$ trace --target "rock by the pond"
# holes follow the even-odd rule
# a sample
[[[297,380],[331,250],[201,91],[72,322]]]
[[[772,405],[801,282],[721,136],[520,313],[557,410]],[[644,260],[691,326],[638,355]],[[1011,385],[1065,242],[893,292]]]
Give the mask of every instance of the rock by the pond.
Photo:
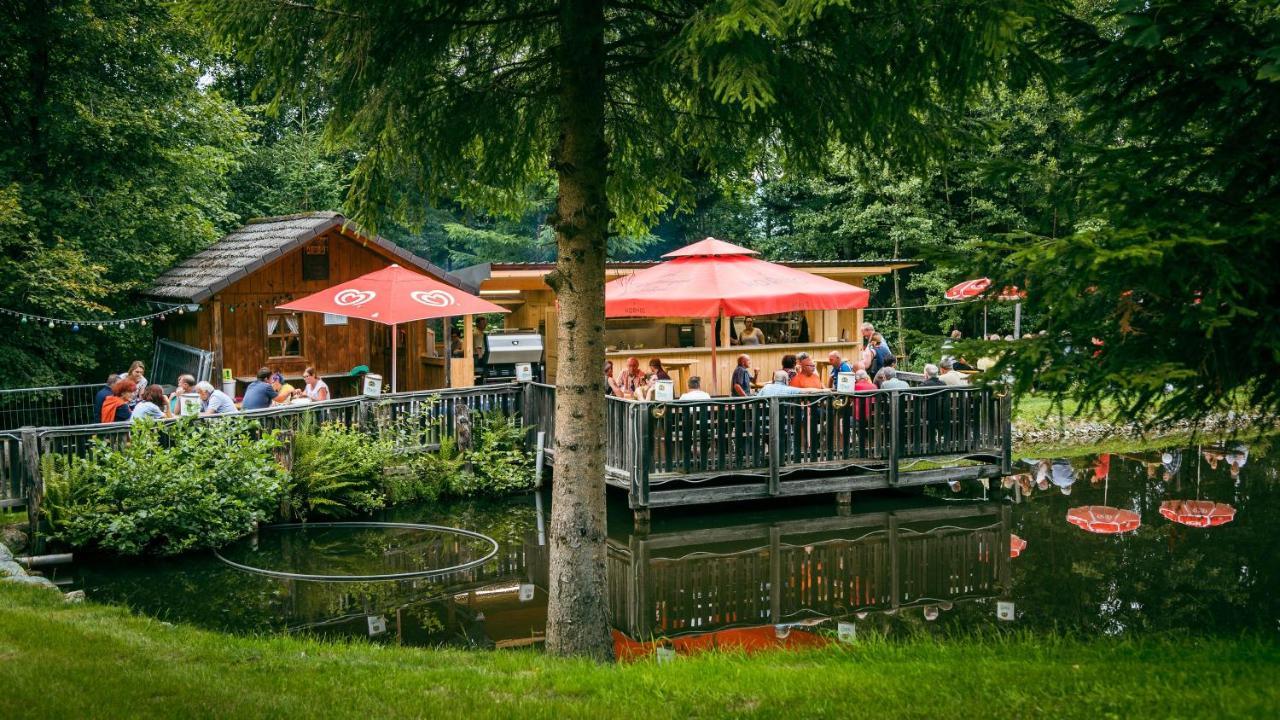
[[[11,560],[0,561],[0,577],[19,577],[27,575],[21,566]]]
[[[64,594],[64,600],[69,603],[77,603],[84,602],[86,597],[84,590],[76,590]]]
[[[29,585],[41,587],[45,587],[56,590],[57,586],[52,581],[47,578],[42,576],[26,575],[3,577],[3,582]]]
[[[11,552],[8,547],[4,544],[0,542],[0,562],[5,562],[13,560],[13,556]]]
[[[28,539],[28,535],[19,527],[15,525],[5,525],[0,527],[0,544],[7,546],[10,551],[17,554],[21,554],[27,549]]]

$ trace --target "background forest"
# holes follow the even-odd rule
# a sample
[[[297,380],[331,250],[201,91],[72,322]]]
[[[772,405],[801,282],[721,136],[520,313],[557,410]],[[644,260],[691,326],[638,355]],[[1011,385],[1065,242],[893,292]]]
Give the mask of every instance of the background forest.
[[[657,222],[642,231],[619,229],[610,249],[616,258],[650,258],[708,234],[745,244],[775,259],[921,259],[924,265],[872,287],[873,308],[938,304],[946,287],[977,274],[1025,285],[1062,275],[1077,283],[1054,288],[1055,297],[1075,297],[1095,287],[1079,275],[1110,261],[1118,273],[1099,282],[1130,290],[1184,253],[1216,268],[1195,292],[1212,293],[1247,275],[1250,252],[1225,255],[1213,249],[1228,241],[1247,249],[1275,224],[1268,211],[1275,203],[1276,80],[1280,80],[1280,23],[1274,3],[1205,1],[1178,3],[1090,2],[1064,5],[1050,45],[1061,66],[999,86],[979,88],[965,109],[965,129],[926,161],[866,156],[833,146],[825,173],[790,177],[766,151],[751,174],[721,176],[692,157],[680,159],[684,191],[666,198]],[[326,135],[325,93],[277,93],[251,58],[214,45],[198,22],[160,0],[85,0],[2,6],[0,29],[23,40],[0,49],[0,308],[64,318],[130,317],[148,311],[135,294],[154,276],[250,217],[344,207],[358,162],[370,150],[367,139]],[[554,234],[544,222],[554,203],[554,176],[548,168],[546,181],[534,184],[500,216],[460,197],[422,210],[413,227],[382,219],[378,231],[405,247],[449,268],[485,261],[545,261],[554,258]],[[95,381],[134,357],[150,357],[149,327],[55,329],[5,316],[1,384],[11,387]],[[980,311],[972,306],[871,313],[871,320],[912,333],[939,334],[957,326],[970,336],[981,328]],[[1271,296],[1273,285],[1245,286],[1238,296],[1224,291],[1215,307],[1238,319],[1250,317],[1250,299]],[[1151,327],[1190,327],[1190,353],[1212,321],[1159,316]],[[1023,327],[1040,330],[1052,321],[1045,306],[1029,303]],[[1250,333],[1251,359],[1266,362],[1273,336]],[[1083,301],[1070,308],[1082,320],[1116,316],[1116,308],[1089,308]],[[991,327],[1009,333],[1012,308],[995,302]],[[1139,405],[1178,370],[1131,389]],[[1025,368],[1040,368],[1054,348],[1023,356]]]

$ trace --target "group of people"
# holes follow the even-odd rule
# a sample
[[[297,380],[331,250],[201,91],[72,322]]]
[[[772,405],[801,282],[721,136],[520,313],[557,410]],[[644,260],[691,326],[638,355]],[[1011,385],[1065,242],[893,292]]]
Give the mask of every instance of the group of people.
[[[189,373],[177,377],[173,392],[167,394],[161,385],[148,382],[144,375],[145,367],[141,361],[134,361],[127,373],[113,373],[95,395],[95,416],[101,423],[138,421],[144,419],[166,419],[182,414],[181,398],[195,392],[201,404],[200,415],[207,416],[234,414],[243,410],[256,410],[289,403],[302,398],[312,402],[328,400],[331,396],[328,386],[311,366],[304,371],[302,387],[296,388],[286,382],[282,374],[267,367],[261,368],[246,390],[239,407],[231,396],[207,381],[198,381]]]
[[[885,339],[870,323],[863,323],[860,329],[863,343],[853,358],[846,359],[833,349],[828,355],[829,376],[825,381],[819,372],[817,360],[807,352],[783,355],[781,367],[773,372],[769,382],[760,385],[758,370],[752,367],[750,355],[739,354],[731,380],[731,396],[736,397],[764,397],[836,390],[841,373],[853,374],[855,391],[906,389],[911,387],[898,376],[897,360]],[[651,400],[658,381],[671,379],[660,358],[649,359],[647,369],[642,369],[639,358],[628,358],[626,369],[615,378],[613,361],[606,360],[604,366],[607,395],[639,400]],[[938,363],[925,365],[923,386],[960,386],[969,381],[962,371],[972,369],[955,358],[945,357]],[[701,377],[695,375],[687,380],[688,390],[679,396],[679,400],[705,400],[711,397],[701,386]],[[748,320],[747,329],[759,333]]]

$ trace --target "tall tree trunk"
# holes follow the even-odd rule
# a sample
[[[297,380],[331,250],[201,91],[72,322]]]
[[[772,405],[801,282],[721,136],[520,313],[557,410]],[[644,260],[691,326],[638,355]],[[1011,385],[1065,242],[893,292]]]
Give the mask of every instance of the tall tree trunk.
[[[547,281],[557,293],[559,358],[555,418],[557,431],[550,533],[550,578],[546,647],[552,654],[586,656],[601,660],[612,659],[606,572],[604,454],[605,391],[601,370],[604,359],[604,273],[610,212],[606,192],[608,150],[604,132],[605,67],[603,3],[599,0],[563,0],[560,13],[559,106],[560,137],[552,161],[558,176],[557,209],[550,220],[556,231],[558,256],[556,268]]]

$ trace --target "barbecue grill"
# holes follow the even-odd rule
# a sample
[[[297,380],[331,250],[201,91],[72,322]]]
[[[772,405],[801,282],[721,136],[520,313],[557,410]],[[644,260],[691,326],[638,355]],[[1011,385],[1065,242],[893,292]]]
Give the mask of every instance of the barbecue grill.
[[[484,383],[497,383],[514,381],[516,377],[516,364],[529,363],[532,369],[533,379],[537,381],[543,381],[543,341],[540,334],[527,332],[514,332],[498,333],[486,334],[487,361],[483,368],[482,378]]]

